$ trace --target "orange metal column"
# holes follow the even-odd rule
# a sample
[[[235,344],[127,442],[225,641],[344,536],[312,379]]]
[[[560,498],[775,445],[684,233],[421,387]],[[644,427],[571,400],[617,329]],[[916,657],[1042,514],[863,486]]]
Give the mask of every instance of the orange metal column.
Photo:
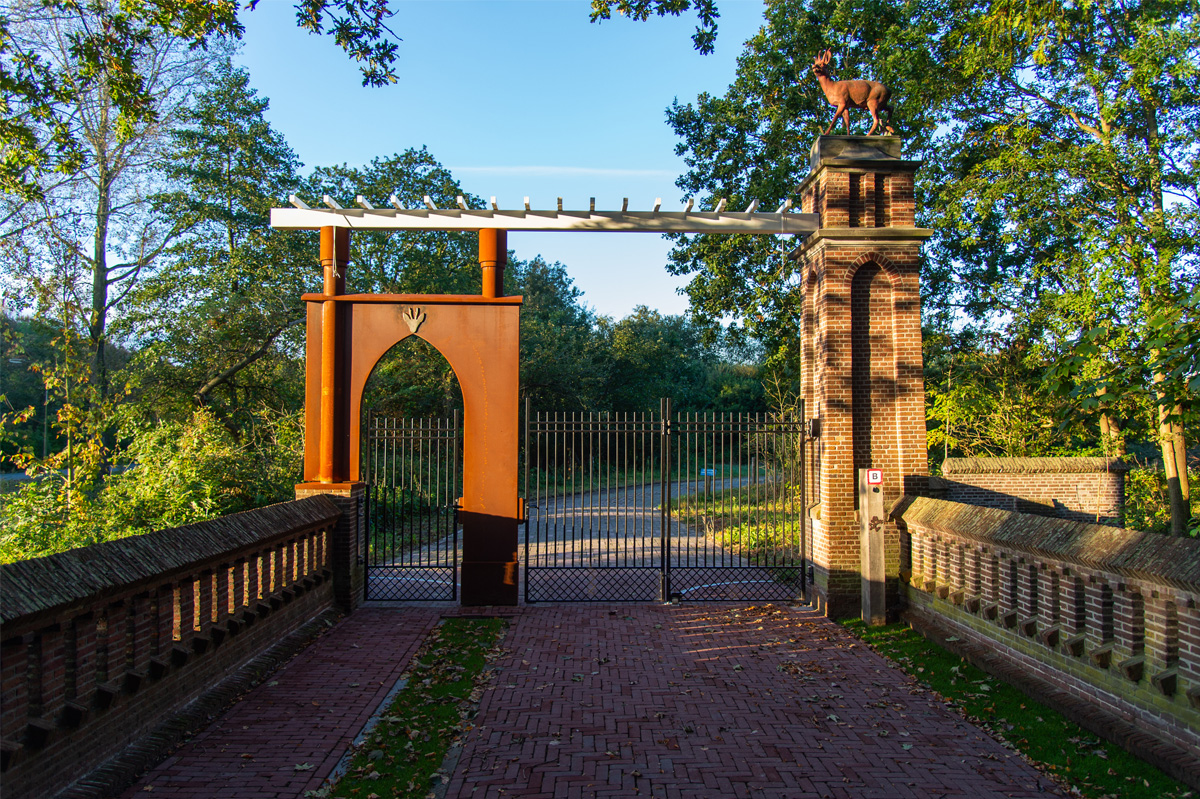
[[[507,259],[507,231],[496,229],[481,229],[479,233],[479,258],[482,269],[482,289],[481,293],[484,297],[493,298],[504,296],[503,278]]]
[[[348,478],[348,474],[339,474],[335,464],[336,458],[339,396],[344,390],[340,378],[344,366],[341,362],[337,303],[331,298],[345,293],[345,276],[349,261],[350,230],[346,228],[324,227],[320,231],[320,257],[324,275],[324,293],[327,298],[322,305],[321,330],[322,328],[319,461],[318,481],[324,483],[344,481]]]

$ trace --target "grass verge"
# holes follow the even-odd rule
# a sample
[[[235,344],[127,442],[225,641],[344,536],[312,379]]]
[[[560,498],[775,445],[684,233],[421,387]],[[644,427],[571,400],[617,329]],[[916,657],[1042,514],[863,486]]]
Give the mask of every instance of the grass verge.
[[[1074,724],[1054,710],[1025,696],[1019,690],[993,677],[920,635],[904,623],[869,628],[859,620],[844,623],[848,629],[873,649],[893,661],[922,684],[940,694],[949,706],[959,708],[970,721],[984,728],[1009,747],[1021,753],[1075,795],[1095,799],[1183,799],[1195,793],[1146,762]]]
[[[377,725],[354,755],[345,775],[334,785],[317,792],[318,796],[348,799],[378,799],[398,797],[422,799],[450,777],[441,770],[448,751],[470,729],[475,705],[489,677],[487,665],[499,655],[499,643],[507,623],[501,619],[453,618],[435,627],[413,658],[406,673],[406,683],[383,714]]]

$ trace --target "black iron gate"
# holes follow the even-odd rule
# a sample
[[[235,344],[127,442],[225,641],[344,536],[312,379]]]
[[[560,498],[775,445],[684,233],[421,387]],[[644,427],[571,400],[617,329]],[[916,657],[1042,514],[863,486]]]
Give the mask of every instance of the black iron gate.
[[[526,405],[525,460],[525,495],[528,512],[524,551],[525,601],[792,600],[805,591],[807,534],[802,511],[805,427],[799,418],[762,414],[671,414],[670,400],[663,400],[658,414],[572,414],[532,413]]]
[[[366,558],[365,597],[369,600],[456,600],[457,594],[459,551],[457,500],[461,495],[461,428],[458,411],[449,419],[399,419],[369,414],[364,425],[363,472],[369,484],[366,519]]]

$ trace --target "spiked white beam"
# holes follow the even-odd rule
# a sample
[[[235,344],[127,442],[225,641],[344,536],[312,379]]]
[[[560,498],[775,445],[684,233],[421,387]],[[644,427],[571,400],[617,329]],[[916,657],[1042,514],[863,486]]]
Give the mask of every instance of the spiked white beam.
[[[726,200],[720,200],[714,212],[696,211],[692,199],[683,211],[662,211],[658,200],[653,211],[628,211],[628,199],[623,200],[621,211],[596,211],[591,201],[587,211],[531,210],[526,199],[525,209],[501,210],[492,201],[490,209],[474,210],[461,206],[439,210],[427,196],[424,207],[405,209],[395,195],[389,198],[394,208],[341,208],[330,198],[324,198],[328,208],[310,208],[297,197],[289,198],[294,207],[271,209],[272,227],[287,229],[314,229],[330,226],[367,230],[465,230],[498,229],[518,231],[582,231],[727,233],[808,235],[819,228],[819,218],[814,214],[757,212],[757,203],[751,203],[752,210],[743,212],[725,212]]]

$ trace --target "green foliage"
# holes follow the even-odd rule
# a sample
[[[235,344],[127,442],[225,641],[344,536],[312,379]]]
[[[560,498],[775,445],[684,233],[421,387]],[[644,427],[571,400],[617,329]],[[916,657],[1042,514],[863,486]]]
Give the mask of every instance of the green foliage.
[[[81,165],[86,147],[74,125],[71,107],[77,94],[99,88],[110,100],[115,129],[124,132],[157,121],[160,111],[144,57],[150,42],[168,37],[185,49],[205,49],[215,40],[240,38],[244,29],[238,18],[239,4],[236,0],[128,0],[118,3],[107,0],[34,0],[28,3],[7,5],[0,23],[0,193],[32,199],[44,197],[44,180],[50,172],[69,173]],[[392,13],[387,3],[374,0],[300,0],[297,4],[297,25],[314,34],[328,33],[361,67],[364,85],[382,86],[395,81],[396,37],[385,24]],[[25,34],[36,27],[57,26],[61,41],[72,53],[71,63],[58,63]],[[259,0],[251,0],[244,8],[251,11]]]
[[[653,13],[659,16],[678,15],[694,8],[699,22],[692,38],[696,50],[703,54],[713,53],[717,32],[717,20],[719,16],[715,0],[592,0],[591,22],[610,19],[613,8],[621,15],[637,21],[646,21]]]
[[[30,466],[31,480],[7,496],[0,512],[0,562],[36,557],[81,546],[195,522],[288,499],[292,482],[300,467],[303,434],[299,414],[283,414],[260,408],[252,434],[239,441],[217,421],[211,410],[201,408],[184,422],[148,422],[126,412],[121,434],[129,440],[110,475],[99,478],[98,471],[81,469],[97,457],[85,458],[71,470],[58,468],[62,460],[54,458]]]
[[[304,308],[299,296],[318,285],[311,238],[269,228],[269,208],[282,205],[299,184],[298,161],[280,134],[272,129],[264,116],[269,104],[250,87],[248,75],[225,60],[213,69],[208,87],[180,117],[180,123],[171,133],[170,158],[164,174],[173,189],[152,198],[159,217],[185,234],[163,254],[167,264],[142,282],[132,296],[125,325],[141,346],[130,378],[141,400],[162,415],[186,415],[194,403],[212,406],[226,419],[240,416],[250,401],[292,405],[298,400],[296,359],[302,348]]]

